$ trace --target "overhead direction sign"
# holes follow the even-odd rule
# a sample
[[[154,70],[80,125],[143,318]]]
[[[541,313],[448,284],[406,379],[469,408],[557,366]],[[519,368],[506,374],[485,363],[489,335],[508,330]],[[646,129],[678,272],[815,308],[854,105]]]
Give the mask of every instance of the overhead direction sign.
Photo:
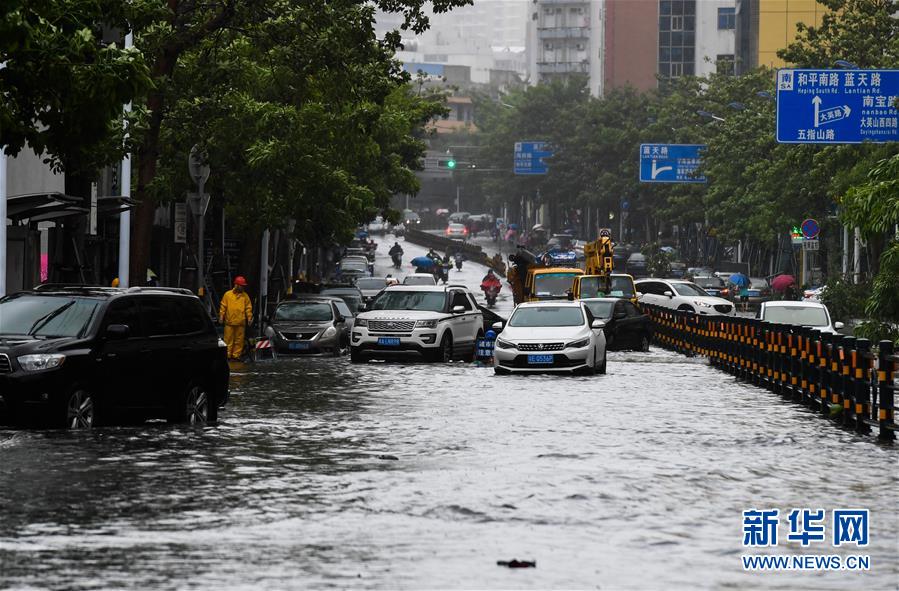
[[[553,156],[552,151],[548,149],[547,142],[541,141],[523,141],[514,143],[514,174],[519,175],[545,175],[548,171],[548,165],[544,159]]]
[[[780,69],[777,76],[777,141],[781,143],[860,143],[865,141],[882,142],[899,141],[899,111],[894,107],[899,94],[899,70],[838,70]]]
[[[689,144],[640,144],[640,181],[652,183],[703,183],[707,181],[706,177],[695,174],[701,162],[701,153],[706,147],[705,145]]]

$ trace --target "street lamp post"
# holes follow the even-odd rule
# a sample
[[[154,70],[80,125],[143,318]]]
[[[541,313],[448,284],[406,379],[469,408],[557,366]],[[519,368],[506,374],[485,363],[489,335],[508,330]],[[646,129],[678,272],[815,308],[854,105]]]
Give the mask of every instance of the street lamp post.
[[[0,297],[6,296],[6,277],[7,241],[7,157],[5,151],[5,146],[0,145]],[[3,62],[0,65],[0,69],[4,69],[7,63]]]
[[[119,213],[119,251],[118,272],[119,286],[125,288],[129,287],[130,253],[130,231],[131,227],[130,214],[130,209],[125,209]],[[131,154],[126,152],[121,164],[121,194],[123,198],[130,198],[131,192]],[[125,36],[124,47],[127,49],[133,47],[133,33],[129,32]],[[124,108],[125,115],[132,110],[130,101]],[[127,121],[122,123],[127,126]],[[127,133],[125,139],[127,140]]]

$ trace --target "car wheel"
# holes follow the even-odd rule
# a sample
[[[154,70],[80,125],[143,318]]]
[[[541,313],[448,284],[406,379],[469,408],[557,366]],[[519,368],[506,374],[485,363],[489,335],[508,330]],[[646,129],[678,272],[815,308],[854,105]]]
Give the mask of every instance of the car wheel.
[[[601,362],[598,368],[596,368],[596,373],[604,376],[607,372],[607,354],[604,350],[604,354]]]
[[[73,430],[90,429],[94,425],[96,418],[96,407],[94,399],[91,393],[81,387],[76,387],[65,399],[65,428]]]
[[[357,347],[350,347],[350,359],[351,363],[363,363],[363,357],[361,353]]]
[[[650,338],[648,335],[644,334],[641,339],[640,351],[645,352],[649,352],[650,348]]]
[[[195,382],[190,384],[176,402],[176,406],[170,422],[183,423],[194,425],[204,425],[215,422],[217,417],[217,406],[214,402],[210,391],[204,386]]]
[[[453,341],[452,334],[448,331],[444,335],[436,352],[436,357],[435,359],[437,362],[448,363],[452,361],[453,353]]]

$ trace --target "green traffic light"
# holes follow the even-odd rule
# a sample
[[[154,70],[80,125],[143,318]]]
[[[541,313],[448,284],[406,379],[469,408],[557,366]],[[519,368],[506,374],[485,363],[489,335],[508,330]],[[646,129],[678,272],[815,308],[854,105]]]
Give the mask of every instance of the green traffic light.
[[[452,159],[451,159],[447,161],[447,168],[452,169],[454,169],[456,166],[456,161]]]

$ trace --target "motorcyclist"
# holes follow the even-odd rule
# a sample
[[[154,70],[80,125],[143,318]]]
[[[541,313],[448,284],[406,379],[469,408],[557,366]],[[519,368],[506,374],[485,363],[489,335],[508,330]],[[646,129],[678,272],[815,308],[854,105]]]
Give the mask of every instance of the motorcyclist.
[[[439,263],[439,267],[442,279],[445,285],[448,281],[449,277],[449,270],[451,269],[452,265],[449,255],[445,255],[441,260],[438,256]]]
[[[489,288],[501,288],[501,282],[494,272],[493,269],[489,269],[487,273],[483,278],[481,284],[481,288],[486,291]]]
[[[461,270],[463,261],[464,261],[464,256],[461,251],[457,251],[454,255],[454,262],[457,269]]]
[[[399,242],[395,242],[395,244],[389,249],[388,253],[391,257],[397,254],[401,256],[405,253],[404,252],[402,248],[398,243]]]

